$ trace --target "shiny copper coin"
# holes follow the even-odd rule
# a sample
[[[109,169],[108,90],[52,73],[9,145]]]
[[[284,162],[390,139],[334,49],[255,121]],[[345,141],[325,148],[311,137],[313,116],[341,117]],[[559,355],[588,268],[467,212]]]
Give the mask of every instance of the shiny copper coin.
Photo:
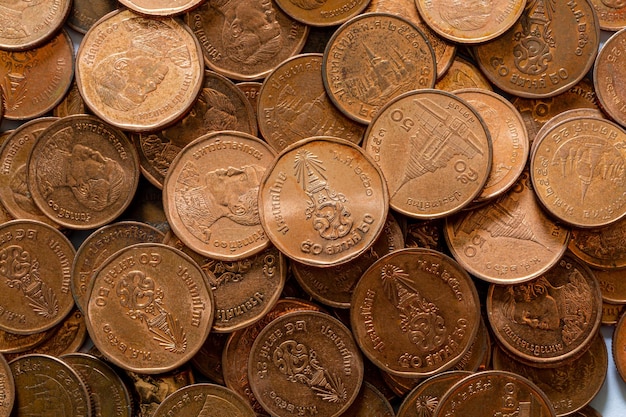
[[[8,417],[11,413],[15,400],[15,387],[13,375],[11,369],[8,364],[6,359],[0,354],[0,416],[4,417]]]
[[[369,0],[276,0],[276,2],[283,11],[294,19],[308,25],[323,27],[339,25],[362,12],[369,5]]]
[[[354,290],[350,315],[353,333],[362,351],[373,363],[392,374],[407,377],[425,377],[449,368],[459,361],[474,341],[480,322],[479,303],[477,291],[469,276],[454,260],[443,254],[432,250],[419,248],[398,250],[380,258],[366,271]]]
[[[614,304],[603,301],[602,306],[602,317],[601,321],[602,325],[606,325],[611,326],[616,325],[626,309],[626,304]]]
[[[166,16],[181,14],[196,7],[202,3],[202,0],[178,0],[173,2],[170,0],[119,0],[121,4],[134,11],[143,15]]]
[[[434,53],[423,33],[411,22],[403,17],[385,13],[367,13],[351,19],[336,30],[329,42],[324,53],[322,75],[325,88],[331,100],[345,115],[358,122],[365,124],[370,123],[382,107],[396,97],[408,91],[433,87],[436,77],[436,67]]]
[[[448,70],[442,75],[438,79],[435,85],[436,89],[452,92],[460,89],[471,88],[477,88],[492,91],[493,89],[489,81],[475,65],[469,61],[457,55],[452,62]]]
[[[87,108],[78,89],[76,82],[72,82],[72,84],[70,88],[67,92],[63,100],[56,105],[53,110],[53,115],[56,117],[63,117],[76,114],[87,114]]]
[[[578,257],[591,266],[601,269],[619,269],[626,268],[626,219],[622,219],[612,225],[607,227],[587,229],[572,229],[572,238],[569,244],[570,250]]]
[[[550,119],[540,128],[531,144],[531,153],[533,153],[538,143],[542,141],[538,139],[545,137],[552,129],[556,125],[563,122],[581,118],[588,118],[601,119],[606,118],[605,114],[601,110],[593,108],[580,108],[576,109],[566,110],[556,115]]]
[[[155,417],[180,417],[195,416],[202,417],[206,416],[225,417],[229,416],[246,417],[256,417],[256,415],[250,406],[238,395],[233,391],[225,387],[213,384],[202,383],[186,386],[176,391],[164,399],[153,415]]]
[[[603,301],[611,303],[626,303],[626,269],[615,269],[607,270],[592,268],[594,274],[600,285]]]
[[[359,350],[349,330],[337,320],[324,313],[308,311],[309,312],[292,312],[275,319],[264,328],[253,343],[248,364],[248,374],[252,390],[262,406],[272,415],[279,417],[292,415],[291,411],[280,404],[286,403],[295,410],[315,410],[320,416],[337,417],[347,410],[359,393],[363,376],[363,364]]]
[[[514,25],[524,10],[527,1],[521,0],[511,0],[464,2],[453,0],[416,0],[415,3],[420,14],[425,21],[436,33],[452,42],[472,44],[483,43],[498,37]]]
[[[492,147],[489,133],[481,117],[468,103],[452,94],[438,90],[429,89],[409,92],[393,100],[384,107],[368,127],[363,144],[365,150],[381,168],[389,188],[391,208],[405,215],[420,219],[428,219],[444,217],[462,209],[470,203],[480,194],[491,170],[492,156]]]
[[[533,192],[528,173],[524,172],[516,184],[506,194],[478,208],[459,213],[446,219],[445,236],[449,248],[456,260],[472,274],[486,281],[501,284],[512,284],[531,280],[550,269],[561,257],[566,250],[570,235],[569,229],[553,221],[543,212]]]
[[[331,137],[315,137],[300,141],[285,149],[276,159],[263,178],[259,193],[259,213],[264,229],[272,243],[287,256],[299,262],[315,266],[331,266],[352,260],[365,252],[378,237],[384,226],[388,210],[388,197],[387,188],[381,172],[361,148],[345,140]]]
[[[258,102],[258,121],[261,134],[270,145],[279,152],[299,140],[315,136],[331,136],[343,138],[357,144],[362,140],[365,127],[350,119],[340,112],[330,100],[324,88],[321,75],[322,67],[322,54],[303,54],[291,58],[283,62],[268,75],[259,93]]]
[[[53,221],[65,227],[73,229],[88,229],[100,227],[118,217],[130,203],[138,183],[139,167],[137,152],[130,141],[121,131],[93,116],[85,115],[75,115],[60,119],[41,133],[30,154],[28,162],[28,186],[34,202],[41,211]]]
[[[107,14],[118,8],[118,0],[72,0],[70,13],[67,19],[67,24],[73,29],[80,33],[84,34],[101,18]]]
[[[206,338],[214,317],[214,304],[206,276],[196,263],[183,253],[166,245],[153,243],[142,243],[130,246],[117,252],[106,261],[94,275],[89,299],[86,305],[87,327],[91,338],[97,348],[114,364],[131,371],[153,374],[172,370],[186,362],[200,349]]]
[[[626,126],[626,90],[624,87],[626,80],[626,71],[624,68],[626,61],[623,57],[626,52],[626,28],[612,35],[604,44],[598,55],[593,72],[593,77],[595,90],[602,108],[611,118],[622,126]]]
[[[366,382],[364,382],[358,395],[352,404],[340,417],[394,417],[395,415],[393,408],[387,399],[372,385]]]
[[[271,0],[210,0],[187,14],[186,21],[202,45],[205,63],[209,68],[230,78],[243,81],[248,81],[263,78],[274,68],[284,60],[299,53],[303,47],[309,31],[308,26],[294,20],[286,14]]]
[[[55,35],[63,25],[69,13],[71,1],[67,0],[46,1],[42,0],[28,1],[19,1],[10,0],[4,1],[0,8],[0,49],[5,51],[12,50],[30,50],[40,45]]]
[[[615,365],[622,380],[626,382],[626,314],[622,314],[617,323],[613,331],[611,344],[612,348],[612,355]]]
[[[268,247],[269,242],[261,225],[259,206],[257,202],[261,180],[275,158],[275,151],[261,140],[248,134],[234,131],[221,131],[204,135],[188,145],[172,162],[164,182],[163,195],[164,210],[173,231],[189,248],[205,256],[226,261],[242,259],[253,255]]]
[[[33,49],[21,52],[15,51],[0,50],[0,78],[2,85],[4,100],[4,118],[12,120],[26,120],[41,116],[54,108],[63,98],[71,85],[74,72],[73,44],[67,32],[62,30],[48,42]],[[27,5],[35,2],[18,1],[17,4]],[[2,9],[0,9],[0,21],[2,18]],[[1,24],[2,29],[7,27]]]
[[[499,88],[513,95],[529,98],[551,97],[567,90],[583,78],[592,66],[597,53],[600,41],[600,33],[597,17],[589,2],[585,0],[577,3],[528,1],[521,16],[508,32],[493,40],[473,48],[478,65],[490,81]]]
[[[597,14],[600,28],[607,31],[617,31],[626,27],[626,4],[621,0],[590,0],[590,2]]]
[[[558,219],[575,227],[587,228],[604,226],[615,222],[626,215],[626,191],[624,187],[624,162],[626,158],[626,147],[620,145],[626,140],[626,132],[616,124],[607,120],[587,117],[566,121],[556,125],[537,143],[530,160],[530,170],[533,186],[541,203],[550,214]]]
[[[0,304],[3,308],[3,313],[0,317],[0,328],[6,331],[19,334],[29,334],[44,331],[53,327],[62,321],[75,307],[70,287],[70,273],[75,251],[70,241],[58,230],[43,223],[31,220],[15,220],[0,225],[0,275],[4,278],[3,289],[0,293]]]
[[[186,25],[173,18],[152,18],[138,15],[128,10],[111,13],[97,22],[84,37],[78,49],[76,60],[76,78],[79,89],[87,105],[94,113],[107,122],[122,129],[133,131],[155,130],[179,119],[192,105],[200,90],[204,73],[202,54],[197,40]]]
[[[554,267],[539,277],[529,282],[515,285],[491,285],[487,299],[487,311],[490,324],[496,338],[504,349],[519,360],[537,367],[555,366],[559,362],[578,356],[589,347],[598,330],[602,313],[602,303],[599,285],[589,268],[572,256],[565,255]]]
[[[468,371],[448,371],[433,376],[423,381],[417,386],[404,398],[398,410],[397,417],[432,417],[441,397],[457,382],[463,378],[472,374]]]
[[[509,414],[522,416],[545,417],[556,417],[555,411],[549,399],[541,389],[524,377],[509,372],[493,370],[481,372],[465,377],[452,386],[446,394],[442,396],[439,403],[434,412],[433,417],[449,417],[453,416],[476,417],[503,415]]]

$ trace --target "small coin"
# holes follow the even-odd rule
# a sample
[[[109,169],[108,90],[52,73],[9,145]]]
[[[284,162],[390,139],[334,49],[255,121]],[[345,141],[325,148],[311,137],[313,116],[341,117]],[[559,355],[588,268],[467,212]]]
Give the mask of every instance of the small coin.
[[[615,121],[621,125],[626,127],[626,112],[625,108],[626,100],[624,85],[626,80],[626,73],[624,66],[626,62],[623,57],[626,52],[626,27],[611,36],[604,44],[597,57],[593,72],[594,87],[599,101],[603,110]]]
[[[283,11],[294,19],[305,24],[313,26],[324,27],[340,25],[363,11],[369,5],[369,0],[276,0],[276,2]]]
[[[363,124],[369,124],[382,107],[396,97],[408,91],[433,87],[437,75],[434,52],[424,34],[411,22],[403,17],[385,13],[367,13],[353,18],[337,29],[329,41],[323,56],[322,75],[326,91],[333,103],[348,117]]]
[[[89,108],[102,119],[115,126],[130,131],[143,131],[154,130],[177,121],[192,105],[201,89],[204,69],[200,45],[187,26],[173,18],[154,18],[138,15],[127,9],[110,13],[96,23],[85,35],[78,49],[76,60],[76,78],[79,90]]]
[[[424,248],[436,250],[443,253],[445,246],[443,231],[444,219],[436,219],[424,221],[418,220],[409,222],[406,227],[405,247],[410,248]]]
[[[538,143],[542,142],[538,139],[543,137],[550,132],[554,126],[562,122],[583,118],[589,118],[602,119],[606,117],[602,111],[596,108],[579,108],[564,111],[556,115],[550,119],[540,128],[531,144],[531,153],[533,153]]]
[[[394,417],[395,415],[394,411],[388,400],[384,397],[382,393],[369,383],[364,381],[362,385],[359,393],[352,405],[340,416],[343,417]]]
[[[84,34],[101,18],[118,7],[118,0],[73,0],[70,13],[67,19],[67,24],[73,29],[80,33]]]
[[[403,400],[398,410],[397,417],[431,417],[441,398],[453,385],[463,378],[472,374],[468,371],[448,371],[433,376],[423,381],[410,392]]]
[[[153,415],[155,417],[178,417],[197,416],[201,417],[208,416],[219,417],[223,416],[252,417],[256,417],[256,415],[250,406],[238,395],[234,391],[222,386],[213,384],[204,383],[190,385],[177,390],[166,398],[157,409]]]
[[[599,25],[602,30],[611,31],[617,31],[626,27],[626,4],[620,0],[589,0],[598,17]]]
[[[288,313],[274,320],[263,329],[253,343],[248,364],[248,375],[252,390],[262,406],[272,415],[280,417],[293,415],[290,410],[280,406],[285,403],[295,410],[312,411],[327,417],[337,417],[347,410],[354,401],[359,392],[364,374],[363,365],[359,350],[349,330],[339,321],[324,313],[311,311]]]
[[[187,11],[192,9],[202,3],[202,0],[178,0],[174,2],[170,0],[119,0],[121,4],[138,13],[143,15],[160,16],[171,16],[184,13]]]
[[[12,372],[4,356],[0,355],[0,399],[1,397],[0,406],[0,417],[8,417],[11,413],[15,400],[15,386]]]
[[[186,362],[198,352],[206,338],[213,321],[214,309],[213,298],[204,273],[192,259],[178,250],[162,244],[152,243],[140,243],[128,247],[117,252],[106,260],[94,275],[89,299],[86,305],[87,329],[94,344],[111,362],[130,371],[154,374],[174,369]]]

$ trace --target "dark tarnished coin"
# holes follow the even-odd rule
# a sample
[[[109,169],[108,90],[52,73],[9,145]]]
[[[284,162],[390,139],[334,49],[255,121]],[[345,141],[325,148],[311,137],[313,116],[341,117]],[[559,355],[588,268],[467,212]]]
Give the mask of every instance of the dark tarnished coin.
[[[118,0],[72,0],[72,2],[70,13],[67,19],[67,24],[73,29],[80,33],[84,34],[101,18],[118,7]]]
[[[276,0],[276,2],[283,11],[294,19],[310,26],[323,27],[339,25],[362,12],[368,5],[370,0]]]
[[[347,410],[359,393],[364,373],[362,361],[359,350],[349,330],[335,318],[321,312],[305,311],[286,314],[274,320],[263,329],[253,343],[248,364],[248,374],[252,390],[262,406],[272,415],[278,417],[291,416],[293,412],[318,414],[327,417],[337,417]]]
[[[599,24],[601,29],[609,31],[616,31],[626,27],[626,3],[622,0],[589,0],[598,17]]]
[[[192,259],[178,250],[162,244],[150,243],[139,243],[118,251],[106,260],[94,275],[89,299],[86,305],[87,329],[94,344],[111,362],[127,370],[152,374],[165,372],[173,369],[188,361],[200,349],[208,334],[214,317],[214,304],[206,275]]]
[[[603,301],[602,306],[602,317],[601,321],[602,325],[606,325],[611,326],[616,325],[626,309],[626,304],[613,304]]]
[[[324,53],[322,67],[322,76],[326,91],[332,101],[345,115],[358,122],[368,125],[384,105],[396,97],[408,91],[433,87],[437,74],[434,52],[424,34],[410,21],[402,17],[386,13],[367,13],[351,19],[336,30],[329,42]]]
[[[203,2],[203,0],[134,0],[118,0],[121,4],[136,12],[144,15],[165,16],[169,16],[181,14],[197,6]]]
[[[393,408],[387,399],[372,385],[364,381],[362,385],[359,393],[352,405],[340,416],[342,417],[393,417],[395,416]]]
[[[87,114],[87,108],[82,97],[79,92],[78,87],[75,81],[74,81],[62,101],[55,106],[53,110],[53,115],[56,117],[63,117],[71,115],[80,114]]]
[[[121,131],[93,116],[85,115],[75,115],[60,119],[41,133],[32,150],[28,162],[28,186],[34,202],[43,213],[56,223],[71,229],[88,229],[100,227],[118,217],[130,203],[137,186],[140,174],[137,152],[133,145]]]
[[[97,22],[85,35],[78,49],[76,60],[76,78],[79,90],[89,108],[106,122],[123,129],[133,131],[155,130],[179,119],[193,104],[200,90],[204,73],[202,54],[197,40],[186,25],[173,18],[152,18],[138,15],[129,10],[112,12]]]
[[[418,378],[400,377],[386,372],[381,369],[382,378],[384,382],[394,394],[398,397],[404,397],[424,380],[424,378]]]
[[[409,221],[406,227],[405,247],[410,248],[422,248],[433,249],[443,253],[445,246],[443,231],[444,219],[435,219],[433,220],[423,221],[419,220]]]
[[[603,110],[614,120],[622,126],[626,126],[626,90],[624,86],[626,82],[626,71],[624,68],[626,61],[623,56],[626,55],[626,27],[611,36],[604,44],[597,57],[593,72],[594,87],[599,101]]]
[[[493,89],[490,83],[476,66],[471,62],[456,55],[447,71],[439,77],[435,85],[436,89],[452,92],[460,89],[471,88],[477,88],[492,91]]]
[[[206,417],[256,417],[256,415],[250,406],[245,400],[233,391],[228,388],[213,384],[204,383],[190,385],[182,388],[169,395],[161,404],[154,413],[152,417],[187,417],[191,416]]]
[[[25,352],[38,345],[44,342],[47,338],[51,336],[55,329],[54,327],[46,331],[27,335],[23,335],[7,332],[3,330],[0,330],[0,353],[5,354]]]
[[[616,269],[606,270],[594,268],[592,266],[592,270],[597,279],[601,289],[603,302],[615,303],[622,304],[626,303],[626,280],[624,279],[626,275],[626,269]]]
[[[186,21],[200,42],[204,56],[204,61],[209,68],[230,78],[243,81],[256,80],[264,77],[274,68],[286,59],[300,52],[304,45],[309,31],[308,26],[293,20],[270,0],[210,0],[187,14]]]
[[[11,413],[15,400],[16,391],[12,372],[5,358],[0,354],[0,417],[8,417]]]
[[[612,355],[615,365],[622,380],[626,382],[626,314],[622,314],[617,323],[613,331],[611,344],[612,348]]]
[[[210,332],[205,342],[197,353],[191,360],[193,368],[212,381],[220,385],[226,385],[223,373],[222,358],[222,354],[225,348],[227,340],[231,335],[228,333],[222,333]]]
[[[589,268],[572,256],[565,255],[554,267],[536,279],[525,283],[513,285],[491,285],[486,301],[488,318],[495,337],[503,348],[517,359],[532,366],[545,367],[556,366],[559,362],[579,356],[589,347],[599,328],[602,312],[602,301],[599,285]]]
[[[63,98],[71,85],[74,72],[74,62],[73,45],[69,35],[66,31],[62,30],[51,40],[40,46],[23,52],[0,50],[0,79],[4,100],[4,118],[12,120],[24,120],[42,116],[54,108]],[[42,1],[25,1],[21,0],[14,3],[27,5],[33,3],[42,3]],[[0,22],[2,22],[2,10],[4,5],[0,5]],[[0,23],[0,31],[6,27],[4,23]],[[65,2],[61,0],[53,3]]]
[[[0,225],[0,275],[3,279],[2,291],[0,291],[0,306],[2,307],[0,317],[0,329],[19,334],[30,334],[50,329],[62,321],[75,308],[70,286],[71,276],[71,266],[75,255],[75,251],[70,241],[58,230],[46,224],[31,220],[15,220]]]
[[[521,16],[508,32],[493,40],[477,46],[473,49],[478,65],[492,83],[508,93],[522,97],[532,98],[551,97],[567,90],[583,78],[594,63],[600,42],[600,30],[596,15],[588,0],[583,0],[578,2],[546,1],[528,1]]]
[[[16,391],[15,401],[11,417],[29,417],[35,415],[52,415],[56,416],[69,415],[73,417],[90,417],[92,413],[90,398],[86,387],[78,373],[66,363],[61,360],[48,355],[33,354],[20,357],[9,363],[15,383]]]
[[[267,171],[261,183],[259,194],[259,213],[264,229],[272,243],[287,256],[299,262],[315,266],[332,266],[352,260],[365,252],[378,237],[384,226],[388,210],[388,198],[387,187],[381,172],[361,148],[345,140],[331,137],[314,137],[296,143],[282,151]]]
[[[596,268],[601,269],[613,270],[626,268],[626,219],[622,219],[608,227],[585,229],[572,229],[572,238],[569,244],[570,250],[579,258],[589,265]]]
[[[417,248],[395,251],[379,259],[366,271],[354,290],[350,315],[353,333],[364,354],[375,364],[391,374],[413,378],[428,376],[451,367],[461,359],[475,339],[480,323],[479,301],[476,289],[468,274],[454,260],[443,254],[432,250]]]
[[[154,227],[163,233],[166,233],[171,230],[164,211],[163,204],[162,191],[152,184],[144,177],[140,175],[139,184],[130,205],[124,213],[120,216],[119,220],[139,221]]]
[[[410,392],[403,400],[398,410],[397,417],[432,417],[441,397],[457,382],[461,379],[472,374],[468,371],[448,371],[433,376],[423,381]]]
[[[572,415],[571,417],[603,417],[600,413],[590,406],[587,406],[573,414]]]

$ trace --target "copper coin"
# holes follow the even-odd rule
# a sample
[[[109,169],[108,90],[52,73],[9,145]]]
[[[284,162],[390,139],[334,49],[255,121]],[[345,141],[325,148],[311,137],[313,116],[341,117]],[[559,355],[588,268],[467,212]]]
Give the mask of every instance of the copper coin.
[[[245,96],[252,106],[254,113],[254,117],[255,121],[258,121],[258,111],[257,113],[258,104],[258,100],[260,91],[263,84],[261,82],[253,81],[246,82],[240,82],[236,83],[237,88],[238,88],[243,92]],[[256,123],[258,127],[258,122]]]
[[[604,226],[615,222],[626,215],[626,191],[624,187],[624,161],[626,157],[626,146],[621,145],[626,139],[626,132],[616,124],[607,120],[586,117],[562,122],[554,126],[543,138],[539,138],[530,160],[530,170],[533,187],[543,206],[552,216],[575,227],[587,228]]]
[[[62,101],[55,106],[53,110],[53,115],[56,117],[63,117],[76,114],[87,114],[87,108],[78,89],[76,82],[74,81]]]
[[[492,91],[493,89],[489,81],[477,67],[471,62],[457,55],[452,62],[448,70],[439,77],[435,85],[436,89],[452,92],[460,89],[469,88],[477,88]]]
[[[228,261],[242,259],[253,255],[268,247],[269,242],[261,225],[260,213],[257,201],[261,179],[275,158],[275,151],[261,140],[243,132],[221,131],[204,135],[189,144],[173,160],[166,176],[163,191],[163,204],[168,221],[176,235],[192,250],[208,257]]]
[[[409,221],[406,227],[405,247],[410,248],[422,248],[433,249],[443,253],[446,246],[443,233],[444,219],[434,219],[425,221],[419,220]]]
[[[570,250],[579,258],[591,266],[600,269],[619,269],[626,268],[626,219],[623,219],[608,227],[585,229],[572,229],[572,238],[569,244]]]
[[[591,268],[599,283],[601,290],[603,302],[616,303],[626,303],[626,280],[624,279],[626,275],[626,269],[615,269],[607,270]]]
[[[367,13],[353,18],[337,29],[330,40],[324,53],[322,71],[324,86],[331,100],[345,115],[358,122],[365,124],[369,123],[384,105],[396,97],[408,91],[433,87],[436,77],[436,67],[434,53],[423,33],[410,21],[402,17],[386,13]]]
[[[480,324],[476,336],[469,348],[459,361],[452,366],[449,370],[456,371],[470,371],[472,372],[487,369],[491,363],[491,338],[486,324],[481,315]]]
[[[219,385],[226,385],[223,374],[222,359],[222,354],[225,348],[227,341],[231,334],[227,333],[222,333],[210,332],[205,342],[193,358],[191,358],[191,363],[195,370]]]
[[[495,200],[473,210],[464,211],[446,219],[445,236],[449,248],[456,260],[460,263],[472,274],[486,281],[501,284],[512,284],[531,280],[550,269],[561,257],[566,250],[570,235],[569,230],[551,220],[543,211],[537,201],[531,185],[528,173],[524,172],[516,184],[507,193]]]
[[[170,0],[119,0],[121,4],[134,11],[143,15],[166,16],[181,14],[196,7],[202,3],[202,0],[178,0],[173,2]]]
[[[420,14],[425,21],[436,33],[452,42],[474,44],[489,41],[501,35],[514,25],[524,10],[527,1],[519,0],[481,1],[473,2],[464,2],[456,0],[416,0],[415,3]]]
[[[473,50],[480,68],[492,83],[508,93],[523,97],[532,98],[551,97],[567,90],[583,78],[592,66],[597,53],[600,41],[600,32],[597,17],[588,0],[574,3],[528,1],[521,16],[509,31],[492,41],[476,46]]]
[[[602,317],[601,321],[602,325],[607,325],[609,326],[616,325],[626,309],[626,304],[613,304],[603,301],[602,306]]]
[[[60,119],[41,133],[30,154],[28,162],[28,185],[34,202],[45,215],[62,226],[73,229],[87,229],[96,228],[110,222],[121,214],[130,203],[138,183],[139,167],[137,152],[130,141],[121,131],[93,116],[85,115],[75,115]]]
[[[441,399],[433,414],[434,417],[446,417],[455,416],[474,417],[514,415],[540,417],[556,417],[555,411],[549,399],[541,389],[524,377],[509,372],[493,370],[481,372],[465,377],[452,386]]]
[[[441,398],[454,384],[463,378],[472,374],[468,371],[448,371],[433,376],[423,381],[410,392],[403,400],[398,410],[397,417],[431,417]]]
[[[335,318],[320,312],[306,311],[288,313],[274,320],[263,329],[253,343],[248,364],[248,374],[252,390],[262,406],[272,415],[280,417],[293,415],[291,409],[301,412],[314,412],[327,417],[337,417],[347,410],[354,401],[359,392],[363,376],[363,364],[359,350],[349,330]]]
[[[15,353],[19,353],[27,351],[39,344],[43,343],[46,339],[50,337],[56,328],[54,327],[44,332],[39,332],[27,335],[23,335],[7,332],[3,330],[0,330],[0,353],[4,354]]]
[[[424,378],[420,378],[400,377],[381,370],[382,378],[385,383],[397,397],[404,397],[411,391],[417,387],[420,383],[424,381]]]
[[[201,416],[226,417],[230,416],[245,417],[256,417],[256,415],[250,406],[238,395],[233,391],[225,387],[213,384],[204,383],[200,384],[195,384],[184,387],[167,396],[152,416],[157,417],[174,417]]]
[[[110,12],[118,8],[118,0],[72,0],[70,13],[67,19],[67,24],[73,29],[82,34],[84,34],[101,18]]]
[[[140,175],[139,184],[130,205],[124,213],[120,216],[119,220],[139,221],[154,227],[163,233],[167,233],[171,229],[165,214],[163,204],[162,191],[148,181]]]
[[[369,5],[369,0],[276,0],[276,2],[283,11],[294,19],[308,25],[324,27],[339,25],[362,12]]]
[[[409,92],[395,99],[386,105],[368,127],[365,136],[363,147],[381,168],[389,188],[391,208],[410,217],[421,219],[429,219],[447,216],[465,207],[480,194],[491,170],[492,148],[489,132],[477,111],[465,101],[448,92],[428,89]]]
[[[114,364],[131,371],[153,374],[172,370],[186,362],[200,349],[208,334],[214,317],[214,304],[206,276],[196,263],[183,253],[166,245],[154,243],[140,243],[122,249],[106,260],[94,275],[89,299],[86,306],[87,329],[94,344]]]
[[[330,100],[324,88],[321,72],[322,68],[322,54],[303,54],[291,58],[283,62],[268,75],[259,93],[258,102],[258,123],[262,135],[269,144],[279,152],[299,140],[315,136],[331,136],[343,138],[357,144],[362,140],[365,127],[350,119],[340,112]]]
[[[610,117],[621,125],[626,127],[626,90],[624,86],[626,79],[626,72],[624,68],[626,61],[623,57],[626,53],[626,28],[612,35],[604,44],[597,57],[593,72],[594,85],[597,96],[602,108]]]
[[[128,10],[110,13],[96,23],[85,35],[78,49],[76,60],[76,78],[79,90],[89,108],[106,122],[123,129],[133,131],[155,130],[176,121],[191,107],[201,88],[204,70],[200,46],[188,27],[174,18],[154,18],[137,15]]]
[[[572,417],[603,417],[600,413],[590,406],[587,406],[582,409],[577,411],[576,413],[572,414]]]
[[[604,119],[606,117],[602,111],[596,108],[580,108],[576,109],[566,110],[556,115],[550,119],[540,128],[531,144],[531,154],[537,146],[537,144],[542,141],[538,139],[545,137],[552,129],[556,125],[565,121],[570,121],[575,119],[584,118]]]
[[[0,416],[4,417],[8,417],[11,413],[15,400],[15,387],[13,375],[11,369],[8,364],[6,359],[0,354]]]
[[[71,85],[74,72],[74,61],[72,41],[66,31],[62,30],[50,40],[41,46],[21,52],[15,51],[0,50],[0,79],[2,83],[5,110],[4,118],[12,120],[24,120],[42,116],[53,108],[60,102]],[[20,1],[15,4],[43,3],[41,1],[35,2],[28,2]],[[2,20],[2,9],[0,9],[0,20]],[[1,28],[6,28],[5,24],[0,24]],[[70,4],[64,1],[57,2]]]
[[[479,303],[477,291],[468,274],[451,258],[433,250],[417,248],[398,250],[380,258],[366,271],[354,290],[350,315],[352,328],[356,339],[363,352],[373,363],[392,374],[407,377],[425,377],[449,368],[459,361],[474,341],[480,322]]]
[[[600,28],[607,31],[616,31],[626,27],[626,4],[621,0],[590,0],[590,2],[597,14]]]
[[[65,21],[70,10],[71,0],[58,0],[52,1],[37,0],[33,1],[5,1],[0,7],[0,50],[29,50],[43,43],[57,33]]]
[[[626,382],[626,314],[622,314],[617,323],[613,331],[611,344],[612,348],[612,357],[621,379]]]
[[[395,415],[394,410],[388,400],[384,397],[382,393],[369,383],[364,381],[362,385],[359,393],[352,405],[340,416],[343,417],[394,417]]]
[[[299,262],[315,266],[331,266],[352,260],[365,252],[378,237],[384,226],[388,210],[388,197],[387,188],[381,172],[361,148],[345,140],[331,137],[314,137],[296,143],[282,151],[262,179],[259,195],[259,214],[264,228],[271,242],[287,256]]]
[[[263,78],[274,68],[284,60],[299,53],[303,47],[309,31],[308,26],[294,20],[286,14],[271,0],[244,0],[236,1],[210,0],[187,14],[186,21],[202,45],[205,63],[209,68],[230,78],[242,81],[248,81]]]
[[[75,307],[70,287],[71,276],[71,266],[75,255],[75,251],[70,241],[58,230],[43,223],[31,220],[15,220],[0,225],[0,274],[4,279],[3,290],[0,294],[0,304],[3,308],[3,313],[0,317],[0,329],[19,334],[27,334],[44,331],[53,327],[62,321]]]
[[[515,285],[491,285],[487,299],[487,311],[490,324],[496,338],[505,350],[521,361],[538,367],[555,366],[559,362],[579,356],[591,343],[599,328],[602,311],[602,303],[599,285],[589,268],[572,256],[565,255],[554,267],[539,277],[529,282]]]

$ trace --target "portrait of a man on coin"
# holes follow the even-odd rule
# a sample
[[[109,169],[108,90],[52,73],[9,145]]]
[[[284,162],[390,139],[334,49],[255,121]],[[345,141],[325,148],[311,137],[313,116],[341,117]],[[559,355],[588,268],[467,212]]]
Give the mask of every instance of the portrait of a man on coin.
[[[0,3],[0,37],[10,39],[19,39],[28,36],[29,34],[26,27],[22,24],[24,19],[24,13],[28,8],[39,5],[45,1],[43,0],[5,0]]]

